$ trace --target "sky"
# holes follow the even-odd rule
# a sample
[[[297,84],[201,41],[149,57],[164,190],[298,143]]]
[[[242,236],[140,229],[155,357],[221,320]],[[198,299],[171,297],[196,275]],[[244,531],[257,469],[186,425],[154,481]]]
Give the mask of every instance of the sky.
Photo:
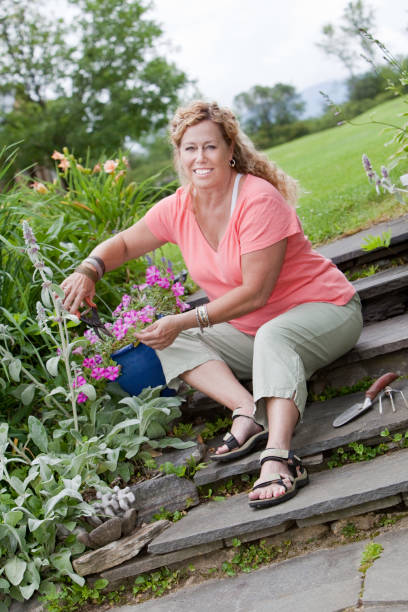
[[[291,84],[300,92],[304,89],[323,82],[347,78],[347,72],[337,60],[328,56],[314,44],[322,39],[321,32],[322,26],[327,23],[338,25],[348,0],[153,0],[153,9],[147,14],[162,26],[166,43],[163,47],[167,59],[172,60],[194,80],[204,98],[214,100],[223,105],[232,106],[234,96],[256,85],[272,86],[278,82]],[[372,33],[383,42],[391,52],[408,54],[408,0],[365,0],[365,5],[374,8],[377,26]],[[362,62],[362,71],[370,67]]]

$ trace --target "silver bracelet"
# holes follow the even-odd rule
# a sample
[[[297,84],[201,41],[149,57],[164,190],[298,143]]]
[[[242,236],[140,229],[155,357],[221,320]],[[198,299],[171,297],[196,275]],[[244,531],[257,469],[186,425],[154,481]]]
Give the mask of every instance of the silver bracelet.
[[[96,269],[98,276],[98,280],[99,280],[103,277],[104,273],[104,269],[105,267],[102,259],[91,256],[88,256],[83,262],[84,263],[88,262],[90,264]]]
[[[203,326],[201,320],[199,316],[199,312],[197,307],[195,310],[197,325],[199,328],[201,333],[203,334]]]

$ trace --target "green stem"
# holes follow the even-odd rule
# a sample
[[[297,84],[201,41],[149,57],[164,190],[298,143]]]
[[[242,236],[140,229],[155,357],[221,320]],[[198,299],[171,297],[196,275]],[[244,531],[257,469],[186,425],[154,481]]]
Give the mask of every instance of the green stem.
[[[9,443],[18,455],[21,456],[31,467],[31,461],[29,457],[22,451],[19,449],[17,445],[15,445],[11,438],[7,438]]]

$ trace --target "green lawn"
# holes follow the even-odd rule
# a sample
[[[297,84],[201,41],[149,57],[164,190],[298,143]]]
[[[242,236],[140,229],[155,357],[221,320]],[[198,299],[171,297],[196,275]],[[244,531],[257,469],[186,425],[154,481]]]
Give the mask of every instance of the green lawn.
[[[298,212],[306,233],[314,244],[331,240],[343,234],[352,233],[377,221],[398,216],[404,213],[405,209],[389,196],[377,196],[374,186],[369,184],[361,163],[362,153],[367,154],[378,173],[382,164],[387,165],[389,156],[397,149],[396,145],[384,146],[393,137],[393,131],[384,131],[383,126],[371,123],[372,120],[387,123],[402,125],[403,120],[399,115],[408,108],[399,98],[380,105],[353,120],[352,125],[347,124],[304,137],[270,149],[266,152],[277,164],[299,181],[302,189]],[[401,165],[391,175],[396,183],[400,175],[408,170]]]

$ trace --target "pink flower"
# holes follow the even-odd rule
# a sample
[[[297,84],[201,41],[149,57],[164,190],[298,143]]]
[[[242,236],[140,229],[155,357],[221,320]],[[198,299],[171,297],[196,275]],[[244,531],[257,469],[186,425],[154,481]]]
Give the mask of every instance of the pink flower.
[[[85,378],[81,375],[78,375],[74,381],[73,382],[73,389],[78,388],[82,386],[87,382]]]
[[[190,307],[190,304],[182,302],[178,297],[176,297],[176,301],[177,305],[183,313],[186,309],[187,311]]]
[[[104,377],[104,373],[105,369],[101,367],[94,367],[91,372],[91,375],[93,379],[99,380]]]
[[[172,285],[171,289],[175,297],[183,295],[185,290],[183,286],[180,282],[177,282]]]
[[[80,392],[77,397],[77,400],[76,400],[78,404],[86,402],[88,398],[83,392]]]
[[[85,358],[83,361],[82,366],[86,368],[90,368],[95,367],[96,363],[94,358]]]
[[[112,381],[119,377],[119,367],[117,366],[108,366],[104,371],[104,375],[106,379]]]
[[[87,338],[87,339],[91,345],[96,343],[100,341],[100,340],[96,334],[91,329],[87,329],[84,333],[85,338]]]
[[[59,164],[58,163],[58,167],[62,169],[64,172],[70,167],[70,163],[66,158],[62,158]]]
[[[97,173],[101,171],[101,167],[100,163],[97,163],[94,167],[92,171],[92,173]]]
[[[170,280],[164,277],[162,278],[160,278],[157,280],[157,284],[161,287],[167,289],[170,287]]]
[[[48,189],[43,183],[39,182],[35,182],[30,186],[34,189],[33,190],[40,194],[44,194],[48,193]]]
[[[147,268],[146,273],[146,283],[149,285],[153,285],[161,278],[160,273],[157,267],[153,265]]]
[[[73,354],[76,354],[81,355],[83,352],[84,348],[83,346],[79,346],[75,348],[72,351]]]
[[[102,356],[99,354],[95,354],[94,356],[94,360],[96,364],[101,364],[103,360]]]
[[[55,150],[51,156],[52,159],[57,160],[61,160],[65,159],[65,158],[64,154],[61,153]]]
[[[124,295],[123,295],[121,303],[124,308],[127,308],[129,305],[132,299],[130,295],[126,294]]]
[[[108,160],[103,164],[103,168],[105,172],[109,174],[113,174],[118,164],[118,162],[113,160]]]

